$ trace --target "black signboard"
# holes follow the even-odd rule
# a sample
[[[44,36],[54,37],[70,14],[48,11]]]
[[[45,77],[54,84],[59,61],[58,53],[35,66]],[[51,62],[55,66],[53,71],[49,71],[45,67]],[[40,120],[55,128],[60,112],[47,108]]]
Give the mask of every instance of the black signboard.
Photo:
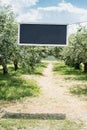
[[[19,44],[23,45],[27,44],[28,45],[44,45],[42,46],[47,45],[66,45],[67,43],[67,25],[63,25],[49,24],[19,24]]]

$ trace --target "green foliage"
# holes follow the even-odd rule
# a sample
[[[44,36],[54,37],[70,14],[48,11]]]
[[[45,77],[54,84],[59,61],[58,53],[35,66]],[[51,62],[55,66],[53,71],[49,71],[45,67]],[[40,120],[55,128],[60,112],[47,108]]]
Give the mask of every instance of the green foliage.
[[[17,72],[15,73],[19,75],[20,73],[20,75],[23,74],[27,74],[32,75],[30,74],[35,75],[42,75],[44,68],[46,68],[48,63],[44,62],[43,62],[36,64],[33,71],[30,70],[32,69],[25,67],[23,67],[19,66],[19,68]],[[14,67],[10,67],[9,73],[12,74],[13,68]],[[13,73],[13,75],[14,75],[14,74]]]
[[[37,64],[35,68],[34,72],[31,73],[33,74],[40,75],[44,74],[43,73],[44,68],[46,68],[48,64],[47,62],[42,62],[38,64]]]
[[[79,27],[76,33],[75,34],[71,34],[69,37],[69,46],[64,48],[62,53],[63,59],[64,59],[66,64],[70,66],[72,66],[77,69],[80,69],[80,64],[83,63],[84,65],[84,71],[87,72],[87,28],[83,26],[79,26]]]
[[[7,64],[9,63],[10,57],[13,51],[13,48],[15,42],[16,44],[17,34],[17,25],[14,19],[15,19],[15,17],[9,6],[1,6],[0,4],[0,63],[3,67],[3,72],[4,74],[7,73]]]
[[[17,44],[18,36],[18,26],[15,20],[15,18],[14,14],[11,9],[11,7],[7,6],[1,6],[0,4],[0,65],[4,66],[3,67],[3,72],[4,74],[8,73],[8,71],[7,67],[8,63],[12,63],[14,64],[15,72],[18,69],[20,64],[24,67],[29,69],[28,70],[32,72],[33,70],[34,72],[35,66],[38,64],[36,63],[40,63],[42,57],[46,57],[47,56],[49,51],[48,47],[39,47],[31,46],[33,47],[29,46],[20,46]]]
[[[38,68],[36,67],[41,65],[41,60],[44,56],[43,57],[43,52],[47,51],[45,49],[47,48],[43,47],[33,47],[27,46],[29,47],[23,46],[20,52],[21,54],[20,64],[22,65],[22,70],[24,68],[28,70],[29,73],[33,73],[37,70],[34,69]],[[45,53],[44,54],[45,56]]]
[[[53,52],[53,56],[58,59],[61,59],[61,53],[63,48],[61,47],[54,47]]]
[[[25,67],[29,69],[29,71],[32,71],[30,72],[34,71],[34,69],[37,63],[39,63],[41,59],[41,56],[39,55],[40,51],[38,48],[39,47],[28,47],[30,46],[26,47],[26,45],[24,48],[24,45],[21,51],[21,64],[23,68]]]

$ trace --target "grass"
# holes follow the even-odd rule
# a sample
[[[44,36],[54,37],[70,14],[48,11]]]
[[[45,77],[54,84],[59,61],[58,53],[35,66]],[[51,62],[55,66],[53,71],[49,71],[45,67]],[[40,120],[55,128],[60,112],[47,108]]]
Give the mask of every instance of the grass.
[[[43,70],[47,65],[47,63],[45,62],[41,62],[41,63],[36,65],[35,70],[31,73],[30,74],[26,68],[24,68],[18,67],[20,68],[16,71],[14,71],[14,67],[12,65],[8,65],[8,72],[10,72],[6,75],[3,75],[2,72],[2,68],[0,68],[0,100],[6,101],[7,99],[7,101],[16,100],[24,97],[31,96],[35,96],[39,94],[40,93],[40,89],[36,82],[33,80],[28,79],[28,80],[22,77],[23,74],[27,74],[42,75]]]
[[[6,100],[8,101],[15,100],[28,96],[34,96],[38,95],[40,91],[39,87],[35,81],[33,80],[27,79],[29,80],[22,78],[22,75],[28,73],[29,75],[29,72],[27,72],[27,69],[20,68],[16,71],[14,71],[14,69],[12,65],[9,65],[8,68],[8,72],[10,72],[6,75],[3,75],[2,72],[2,68],[0,68],[0,100]],[[44,62],[39,64],[38,64],[35,69],[32,73],[33,74],[38,75],[42,75],[43,70],[47,65],[48,64]]]
[[[87,79],[87,74],[85,73],[81,70],[77,70],[72,67],[65,65],[66,64],[62,61],[59,62],[54,64],[54,66],[53,70],[56,74],[60,74],[64,76],[65,76],[66,81],[68,79],[75,80],[86,81]]]
[[[48,64],[47,62],[42,62],[38,64],[37,64],[31,72],[29,68],[22,68],[20,67],[18,71],[20,75],[21,74],[28,74],[32,75],[30,74],[37,75],[42,75],[44,68],[46,68]]]
[[[78,85],[70,87],[69,89],[71,93],[75,94],[81,96],[79,95],[83,95],[87,96],[87,84],[78,84]]]
[[[48,64],[47,62],[42,62],[39,64],[37,64],[35,69],[34,72],[31,73],[37,75],[42,75],[44,68],[46,68]]]
[[[78,75],[82,73],[81,70],[76,70],[72,67],[70,67],[66,65],[65,64],[63,61],[61,61],[59,62],[54,65],[54,70],[53,68],[54,71],[59,73],[63,75]]]
[[[37,130],[35,129],[40,130],[85,130],[84,125],[83,121],[82,123],[81,121],[77,122],[70,120],[39,120],[31,119],[33,120],[19,119],[0,119],[0,124],[1,130],[3,129],[6,130],[16,130],[14,129],[21,130]]]
[[[34,96],[38,94],[39,92],[39,88],[35,81],[33,80],[28,80],[28,81],[23,79],[19,77],[11,77],[10,76],[2,78],[1,82],[0,83],[0,100],[10,100],[8,101],[14,100],[21,99],[19,98],[30,96]]]
[[[44,69],[47,67],[48,63],[46,62],[40,62],[42,63],[38,63],[34,68],[32,72],[30,72],[29,68],[25,67],[24,68],[20,66],[19,65],[19,69],[16,71],[14,71],[14,67],[11,63],[11,65],[8,65],[8,71],[10,76],[19,76],[23,74],[27,74],[32,75],[30,74],[37,75],[42,75]],[[2,73],[2,68],[0,65],[0,76]]]
[[[70,92],[73,94],[75,94],[79,96],[83,96],[81,95],[87,96],[87,74],[85,73],[81,70],[77,70],[72,67],[70,67],[66,65],[65,64],[62,60],[62,63],[61,61],[59,62],[54,64],[54,68],[53,69],[55,74],[58,74],[62,76],[64,80],[63,82],[63,86],[66,86],[65,84],[67,80],[68,85],[67,86]]]

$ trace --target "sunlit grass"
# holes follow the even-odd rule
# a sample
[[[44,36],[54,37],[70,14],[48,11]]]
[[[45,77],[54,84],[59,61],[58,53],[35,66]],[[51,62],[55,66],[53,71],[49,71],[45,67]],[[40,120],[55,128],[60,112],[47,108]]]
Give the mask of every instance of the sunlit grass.
[[[22,75],[20,74],[26,74],[33,75],[31,74],[36,75],[42,75],[44,69],[47,67],[48,63],[46,62],[42,62],[38,64],[37,63],[33,70],[31,70],[31,69],[27,67],[23,67],[19,66],[19,68],[15,74],[20,75],[18,74]],[[14,69],[11,65],[9,72],[10,73],[11,72],[12,74],[11,70],[15,70]]]
[[[80,84],[73,86],[69,88],[70,92],[72,93],[80,96],[81,95],[86,95],[87,97],[87,84]]]
[[[2,129],[7,130],[13,130],[17,129],[18,130],[18,129],[23,130],[21,129],[26,130],[31,130],[35,129],[36,130],[36,129],[39,130],[85,130],[84,125],[84,123],[80,121],[78,122],[77,122],[70,120],[39,120],[31,119],[33,120],[19,119],[1,119],[0,121],[0,125]]]
[[[80,96],[84,95],[86,98],[87,94],[87,74],[82,71],[84,70],[77,70],[72,67],[70,67],[66,65],[64,65],[66,64],[62,61],[59,62],[54,64],[54,69],[53,67],[54,73],[54,74],[62,76],[60,77],[64,79],[63,80],[61,84],[61,86],[63,86],[67,87],[72,94],[75,94]]]
[[[41,62],[41,63],[36,65],[34,72],[31,73],[37,75],[42,75],[43,74],[43,70],[47,67],[48,63],[46,62]]]
[[[33,73],[28,73],[30,72],[26,69],[28,68],[22,68],[20,65],[19,68],[16,72],[14,69],[14,66],[12,65],[8,65],[8,74],[4,75],[3,75],[2,71],[2,67],[0,67],[0,100],[14,100],[22,98],[28,96],[34,96],[39,94],[40,90],[36,82],[33,80],[23,78],[22,75],[25,74],[32,75],[30,74],[38,75],[42,75],[44,68],[46,68],[47,64],[46,62],[41,62],[41,63],[36,65],[34,71],[31,72]]]
[[[26,74],[27,69],[25,72],[23,69],[24,68],[18,67],[20,68],[16,71],[14,71],[14,67],[11,65],[9,65],[8,68],[8,74],[4,75],[3,76],[2,69],[1,67],[0,70],[0,100],[15,100],[28,96],[35,96],[39,94],[40,90],[37,84],[34,80],[26,79],[21,76],[24,74]],[[43,70],[47,65],[47,63],[41,63],[37,65],[34,72],[31,74],[34,74],[41,75],[43,71]],[[28,71],[27,73],[29,74]]]
[[[6,77],[4,79],[4,76],[0,82],[0,100],[14,100],[19,99],[23,97],[29,96],[33,96],[38,95],[39,91],[39,88],[37,84],[34,80],[26,80],[20,77],[10,76]]]
[[[55,73],[56,74],[60,74],[64,76],[65,76],[66,81],[67,79],[76,80],[87,80],[87,74],[82,71],[83,70],[77,70],[73,68],[75,67],[72,67],[65,65],[64,61],[60,61],[60,62],[54,64],[54,66],[53,70]]]

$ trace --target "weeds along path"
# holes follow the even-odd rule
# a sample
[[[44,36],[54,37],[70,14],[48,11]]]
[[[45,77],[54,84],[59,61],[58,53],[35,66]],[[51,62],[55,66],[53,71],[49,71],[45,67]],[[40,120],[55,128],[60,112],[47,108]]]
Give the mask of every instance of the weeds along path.
[[[66,82],[63,79],[59,74],[57,77],[55,80],[55,75],[54,75],[52,70],[53,68],[53,64],[50,62],[45,70],[44,70],[43,74],[44,75],[39,77],[35,76],[24,75],[24,77],[28,79],[32,78],[36,80],[37,81],[39,85],[41,90],[41,94],[37,97],[30,97],[23,101],[15,103],[10,106],[6,108],[5,109],[4,107],[5,111],[9,112],[18,113],[16,112],[23,113],[59,113],[59,114],[61,113],[66,115],[66,118],[68,118],[76,120],[80,120],[87,121],[87,102],[85,101],[80,100],[80,98],[78,98],[69,93],[68,89],[65,87],[61,87],[62,84],[66,86]],[[56,79],[57,81],[57,85],[56,83]],[[67,83],[68,85],[69,83],[69,82]],[[59,85],[58,83],[59,81]]]

